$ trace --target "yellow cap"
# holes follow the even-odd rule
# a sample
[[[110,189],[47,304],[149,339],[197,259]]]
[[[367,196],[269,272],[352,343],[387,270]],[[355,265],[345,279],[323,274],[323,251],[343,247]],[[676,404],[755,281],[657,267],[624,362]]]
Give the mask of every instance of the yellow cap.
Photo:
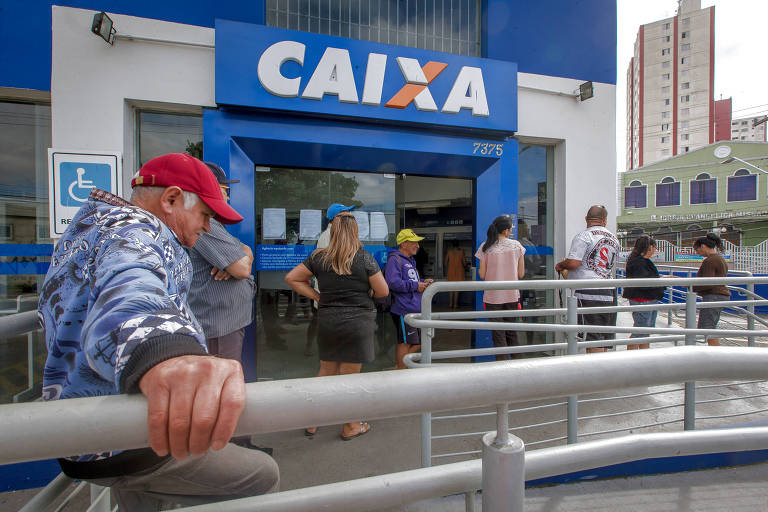
[[[413,230],[409,229],[403,229],[397,234],[396,241],[398,245],[402,244],[404,242],[408,241],[417,242],[422,240],[425,238],[416,235]]]

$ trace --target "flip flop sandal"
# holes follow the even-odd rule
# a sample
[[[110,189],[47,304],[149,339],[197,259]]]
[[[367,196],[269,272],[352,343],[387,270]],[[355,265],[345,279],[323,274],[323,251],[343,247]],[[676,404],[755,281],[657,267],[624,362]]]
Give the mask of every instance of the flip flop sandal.
[[[361,430],[357,433],[353,435],[349,436],[339,435],[343,441],[349,441],[355,438],[366,434],[372,430],[372,428],[369,423],[365,422],[360,422]]]
[[[314,427],[314,429],[316,430],[312,431],[309,429],[313,427],[308,428],[304,429],[304,434],[306,437],[310,437],[310,438],[315,436],[317,432],[317,427]]]

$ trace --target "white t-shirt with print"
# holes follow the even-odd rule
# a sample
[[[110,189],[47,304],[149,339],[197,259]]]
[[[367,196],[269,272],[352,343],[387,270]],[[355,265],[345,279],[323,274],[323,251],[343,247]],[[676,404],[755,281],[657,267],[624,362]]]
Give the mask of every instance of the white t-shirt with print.
[[[567,258],[581,261],[581,265],[575,269],[570,271],[568,275],[568,279],[609,279],[613,277],[619,253],[619,245],[617,237],[603,226],[591,226],[578,234],[574,237]],[[575,295],[584,299],[609,301],[613,300],[613,290],[610,294],[600,293],[604,290],[594,290],[587,289],[576,291]]]

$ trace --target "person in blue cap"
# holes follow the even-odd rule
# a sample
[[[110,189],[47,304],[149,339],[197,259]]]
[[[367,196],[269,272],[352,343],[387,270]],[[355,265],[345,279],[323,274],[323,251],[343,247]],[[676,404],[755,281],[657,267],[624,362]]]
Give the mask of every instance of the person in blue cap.
[[[348,206],[338,203],[334,203],[327,208],[326,218],[328,222],[328,225],[318,238],[317,248],[327,248],[330,242],[330,222],[340,213],[346,211],[352,211],[355,207],[354,205]]]

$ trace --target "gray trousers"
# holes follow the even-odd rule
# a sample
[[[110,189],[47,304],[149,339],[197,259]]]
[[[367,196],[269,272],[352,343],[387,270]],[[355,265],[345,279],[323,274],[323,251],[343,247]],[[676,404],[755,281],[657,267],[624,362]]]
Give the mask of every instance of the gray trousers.
[[[279,469],[274,459],[260,451],[240,447],[230,443],[218,451],[210,451],[202,457],[189,457],[182,462],[171,458],[158,467],[127,476],[88,480],[94,484],[111,487],[112,496],[120,511],[131,512],[166,510],[171,504],[196,505],[253,496],[277,491],[279,487]]]
[[[244,336],[244,327],[223,336],[210,338],[206,339],[210,355],[215,355],[221,358],[232,359],[236,360],[242,364],[242,351]]]

